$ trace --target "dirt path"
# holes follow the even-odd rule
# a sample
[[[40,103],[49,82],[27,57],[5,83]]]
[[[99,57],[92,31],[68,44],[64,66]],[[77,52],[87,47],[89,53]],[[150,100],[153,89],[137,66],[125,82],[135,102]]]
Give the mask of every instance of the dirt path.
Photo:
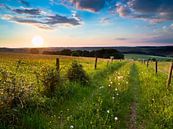
[[[132,99],[132,101],[130,105],[130,113],[129,118],[130,116],[129,121],[128,128],[131,129],[137,129],[137,105],[139,90],[139,85],[140,85],[139,83],[138,72],[136,67],[135,64],[134,64],[131,69],[130,76],[130,87]]]
[[[132,102],[130,109],[131,110],[130,115],[130,120],[129,129],[137,129],[136,126],[136,118],[137,114],[136,109],[136,102]]]

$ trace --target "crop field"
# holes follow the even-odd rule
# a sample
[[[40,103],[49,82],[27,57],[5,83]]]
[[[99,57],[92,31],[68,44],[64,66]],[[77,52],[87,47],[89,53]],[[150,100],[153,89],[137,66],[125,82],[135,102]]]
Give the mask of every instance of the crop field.
[[[97,63],[95,58],[89,58],[77,57],[24,54],[0,53],[0,129],[173,129],[173,82],[168,86],[167,84],[170,62],[158,62],[158,74],[155,73],[155,62],[150,62],[148,67],[143,63],[139,61],[119,60],[112,60],[98,58]],[[60,65],[57,66],[56,58],[59,58]]]

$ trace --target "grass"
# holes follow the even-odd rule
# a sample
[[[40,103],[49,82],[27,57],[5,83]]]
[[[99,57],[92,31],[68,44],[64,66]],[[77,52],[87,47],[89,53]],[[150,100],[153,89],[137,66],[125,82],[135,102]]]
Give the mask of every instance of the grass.
[[[43,84],[39,82],[35,72],[39,77],[43,75],[43,71],[56,68],[55,63],[56,56],[21,54],[9,54],[0,53],[0,69],[1,73],[0,77],[0,81],[6,80],[5,83],[0,83],[0,96],[1,100],[0,111],[0,128],[5,129],[67,129],[71,128],[82,129],[122,129],[126,128],[133,129],[137,128],[154,129],[172,129],[173,125],[173,94],[172,92],[173,82],[170,86],[169,91],[166,86],[167,74],[166,72],[169,68],[169,62],[159,62],[158,66],[159,72],[156,76],[154,69],[154,63],[150,63],[148,69],[144,63],[133,61],[114,61],[108,64],[106,59],[98,59],[98,66],[96,70],[94,70],[94,58],[70,57],[62,56],[58,56],[60,59],[60,66],[61,70],[60,75],[61,79],[53,96],[49,97],[43,94]],[[83,67],[89,76],[90,82],[85,86],[77,82],[70,82],[66,76],[67,71],[73,60],[77,60]],[[29,95],[21,97],[21,100],[16,99],[17,102],[22,102],[18,105],[10,108],[8,104],[2,103],[4,99],[8,97],[6,90],[16,94],[12,96],[20,96],[24,91],[24,95]],[[9,91],[8,86],[12,88]],[[15,89],[15,93],[11,91]],[[21,103],[24,104],[21,108]],[[6,105],[5,108],[1,106]]]
[[[146,60],[154,58],[160,61],[168,61],[173,60],[173,58],[172,57],[168,57],[156,56],[151,55],[137,54],[125,54],[125,58],[128,59],[141,60]]]

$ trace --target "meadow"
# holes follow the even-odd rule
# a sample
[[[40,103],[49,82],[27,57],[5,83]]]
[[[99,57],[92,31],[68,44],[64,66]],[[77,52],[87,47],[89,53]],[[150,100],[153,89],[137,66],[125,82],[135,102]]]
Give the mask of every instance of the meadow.
[[[94,70],[95,58],[85,58],[81,57],[40,55],[24,54],[0,53],[0,129],[127,129],[172,129],[173,125],[173,93],[172,91],[173,83],[171,83],[168,89],[167,84],[167,80],[170,62],[163,61],[158,63],[158,72],[156,75],[154,68],[154,62],[150,62],[149,67],[145,64],[139,61],[125,60],[121,60],[98,59],[97,68]],[[75,61],[83,67],[76,67],[74,71],[85,73],[88,78],[85,84],[79,80],[72,81],[67,77],[74,61]],[[57,74],[56,65],[56,58],[59,58],[60,62],[60,70]]]

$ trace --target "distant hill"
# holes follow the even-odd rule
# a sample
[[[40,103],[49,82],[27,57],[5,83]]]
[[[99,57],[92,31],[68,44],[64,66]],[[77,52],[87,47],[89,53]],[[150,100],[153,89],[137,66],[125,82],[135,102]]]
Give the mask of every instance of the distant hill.
[[[88,50],[88,51],[101,49],[103,48],[107,49],[105,48],[111,49],[109,48],[113,49],[112,48],[117,50],[125,54],[143,54],[148,55],[165,56],[172,56],[173,58],[173,46],[154,46],[150,47],[145,46],[141,47],[68,47],[68,49],[75,50]],[[7,52],[24,53],[29,53],[31,52],[31,48],[0,48],[0,52]],[[45,51],[60,51],[64,49],[67,49],[67,47],[50,47],[46,48],[35,48],[38,49],[40,53],[43,53]]]

